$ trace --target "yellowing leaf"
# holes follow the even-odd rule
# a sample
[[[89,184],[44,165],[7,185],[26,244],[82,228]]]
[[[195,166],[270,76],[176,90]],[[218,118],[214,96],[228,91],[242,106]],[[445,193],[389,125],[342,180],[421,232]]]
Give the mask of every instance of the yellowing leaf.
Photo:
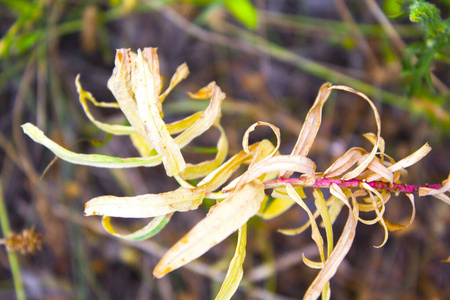
[[[75,164],[93,166],[93,167],[114,168],[148,167],[152,167],[161,164],[162,159],[159,155],[148,157],[121,158],[95,154],[81,154],[70,151],[60,146],[51,140],[38,128],[30,123],[26,123],[21,126],[25,134],[27,134],[34,141],[45,146],[55,154],[55,155],[64,160]]]
[[[242,164],[251,156],[242,150],[237,154],[232,157],[224,163],[218,168],[209,174],[202,180],[198,184],[198,186],[205,186],[207,191],[214,191],[227,181],[231,176],[239,167]],[[260,143],[256,143],[250,146],[250,151],[255,151]]]
[[[90,121],[94,123],[98,128],[106,132],[116,135],[129,135],[137,132],[133,127],[129,126],[119,125],[113,125],[105,123],[98,121],[94,118],[90,112],[87,102],[87,99],[93,103],[97,106],[106,107],[112,107],[117,108],[119,107],[117,103],[98,103],[92,95],[92,94],[84,90],[83,89],[80,82],[80,75],[77,75],[75,82],[76,87],[79,94],[79,100],[86,114]]]
[[[316,244],[319,251],[320,256],[322,264],[324,261],[325,263],[324,246],[323,239],[316,222],[315,218],[307,206],[302,199],[297,193],[293,187],[289,184],[286,184],[286,190],[290,197],[295,201],[307,212],[309,219],[311,223],[311,231],[312,229],[311,236],[312,238]]]
[[[330,215],[327,207],[326,202],[320,189],[314,188],[313,192],[313,196],[315,200],[315,205],[317,208],[320,214],[325,227],[327,242],[327,256],[329,257],[332,251],[333,247],[333,236],[332,223]]]
[[[341,235],[333,251],[321,270],[312,283],[306,292],[303,299],[308,300],[314,300],[318,298],[323,290],[328,285],[329,281],[335,274],[338,268],[350,249],[353,242],[356,231],[358,216],[358,212],[356,204],[356,200],[352,197],[353,208],[349,205],[347,198],[340,188],[340,187],[333,183],[330,188],[330,192],[344,203],[349,209],[349,215]]]
[[[238,240],[235,253],[231,261],[224,281],[215,299],[218,300],[225,300],[231,299],[238,287],[241,280],[243,276],[243,263],[245,258],[246,252],[247,228],[247,224],[244,224],[239,230]]]
[[[135,95],[139,117],[142,123],[147,136],[151,144],[161,157],[168,176],[173,176],[178,174],[184,170],[186,166],[184,159],[178,146],[170,135],[164,122],[161,118],[157,105],[157,100],[154,93],[154,84],[152,76],[152,72],[149,68],[148,63],[145,63],[142,53],[139,49],[134,69],[132,67],[132,83],[135,91]]]
[[[253,216],[257,213],[264,198],[264,186],[259,180],[255,180],[237,188],[226,198],[216,206],[212,212],[211,212],[172,247],[166,253],[155,268],[153,273],[155,277],[160,278],[171,271],[180,267],[197,258],[202,255],[211,248],[222,241],[232,233],[242,226]]]
[[[184,63],[178,67],[175,73],[172,77],[169,86],[164,93],[159,96],[159,102],[163,102],[170,91],[180,82],[188,76],[189,72],[189,70],[186,63]]]
[[[104,216],[102,219],[102,224],[105,230],[112,235],[118,238],[127,240],[132,241],[141,241],[152,237],[160,232],[170,220],[173,213],[169,214],[155,217],[144,227],[132,233],[128,234],[123,234],[117,233],[111,223],[111,218],[108,216]]]
[[[221,106],[222,102],[225,98],[225,95],[217,85],[214,85],[213,90],[213,94],[209,105],[198,120],[178,136],[175,139],[176,143],[182,148],[194,139],[202,134],[206,131],[217,121],[220,116],[221,112]]]
[[[132,85],[131,76],[132,66],[136,59],[136,54],[131,52],[130,49],[118,49],[115,58],[115,67],[112,75],[108,82],[108,87],[111,91],[116,99],[122,111],[131,125],[141,136],[146,137],[145,130],[138,114],[137,104],[136,103],[134,89]]]
[[[148,194],[131,197],[101,196],[88,201],[85,206],[85,216],[96,215],[100,215],[116,217],[139,218],[143,218],[154,217],[168,214],[177,211],[185,211],[197,209],[205,196],[205,189],[201,188],[192,189],[184,188],[180,188],[174,191],[157,194]]]
[[[217,146],[217,152],[216,157],[212,160],[202,162],[198,164],[187,164],[186,169],[180,175],[186,180],[204,177],[206,176],[221,165],[225,159],[227,155],[228,149],[228,141],[224,129],[218,123],[216,126],[220,132],[220,137]]]
[[[285,212],[295,204],[295,200],[294,202],[291,198],[275,198],[271,200],[268,200],[266,204],[262,203],[261,209],[259,213],[262,218],[266,220],[272,219],[280,215]]]
[[[192,93],[188,92],[188,93],[191,98],[198,99],[204,99],[212,97],[214,88],[216,85],[216,83],[215,82],[211,82],[205,87],[201,88],[198,92],[194,93]]]
[[[297,141],[290,155],[297,156],[306,156],[308,153],[316,137],[318,131],[320,127],[322,115],[322,108],[328,98],[330,91],[331,83],[324,83],[321,87],[314,103],[312,107],[309,111],[307,115]],[[287,171],[280,172],[280,177],[290,177],[294,172],[290,170],[285,170]]]

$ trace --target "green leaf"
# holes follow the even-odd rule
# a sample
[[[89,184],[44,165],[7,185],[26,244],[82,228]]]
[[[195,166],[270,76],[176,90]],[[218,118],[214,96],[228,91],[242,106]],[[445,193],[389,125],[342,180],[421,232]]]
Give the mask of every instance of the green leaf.
[[[173,213],[169,214],[155,217],[144,227],[132,233],[128,234],[121,234],[116,232],[111,223],[111,217],[105,215],[102,219],[102,224],[105,230],[112,235],[119,238],[131,241],[141,241],[152,237],[160,232],[170,220]]]
[[[258,18],[258,14],[255,8],[249,0],[225,0],[225,4],[228,10],[232,13],[234,17],[246,26],[251,29],[255,29],[257,25]]]
[[[149,167],[155,166],[161,164],[162,160],[161,156],[157,155],[149,157],[143,157],[123,158],[94,154],[81,154],[70,151],[57,144],[50,139],[37,127],[30,123],[26,123],[21,126],[25,134],[26,134],[34,141],[46,147],[54,153],[55,155],[64,160],[74,164],[85,165],[96,167],[113,168],[127,168],[144,166]]]

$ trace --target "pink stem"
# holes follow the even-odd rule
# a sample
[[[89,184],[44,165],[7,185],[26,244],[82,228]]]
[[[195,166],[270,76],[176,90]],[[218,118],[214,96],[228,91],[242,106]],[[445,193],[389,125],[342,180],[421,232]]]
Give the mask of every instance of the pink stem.
[[[433,189],[438,189],[442,187],[442,184],[426,185],[419,185],[401,184],[395,183],[391,184],[387,182],[377,181],[367,182],[363,180],[356,179],[348,180],[321,178],[323,179],[316,179],[313,185],[307,184],[307,187],[312,187],[325,188],[329,187],[334,183],[343,188],[347,188],[358,187],[364,182],[370,186],[374,189],[408,193],[417,193],[420,187],[425,187]],[[264,184],[266,188],[272,188],[276,187],[281,186],[287,183],[294,185],[305,185],[308,179],[302,178],[281,178],[271,181],[265,182]]]

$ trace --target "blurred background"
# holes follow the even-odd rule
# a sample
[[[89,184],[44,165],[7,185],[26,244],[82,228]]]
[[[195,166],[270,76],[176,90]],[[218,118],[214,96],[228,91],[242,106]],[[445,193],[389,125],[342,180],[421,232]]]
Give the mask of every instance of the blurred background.
[[[4,238],[9,231],[26,233],[42,241],[41,249],[31,254],[7,253],[3,246],[0,250],[0,299],[13,299],[23,291],[29,299],[209,299],[215,296],[234,252],[236,235],[230,237],[199,259],[159,280],[152,277],[152,270],[164,252],[206,215],[207,207],[184,213],[177,213],[158,236],[142,242],[125,242],[109,235],[102,229],[100,217],[83,217],[84,203],[94,197],[107,194],[121,196],[170,191],[178,187],[175,180],[166,177],[163,167],[128,169],[104,169],[76,166],[56,159],[52,153],[23,134],[20,125],[26,122],[35,124],[56,142],[75,152],[104,154],[125,157],[139,155],[126,137],[109,137],[93,125],[83,113],[74,84],[75,76],[80,73],[83,87],[94,95],[98,101],[115,101],[106,86],[114,65],[115,48],[158,47],[161,72],[166,87],[178,65],[186,61],[192,73],[170,95],[164,103],[165,121],[171,122],[204,108],[207,104],[189,99],[188,94],[215,80],[227,96],[223,106],[222,122],[230,142],[230,155],[240,151],[243,133],[255,121],[266,121],[280,127],[282,135],[281,154],[290,153],[306,115],[321,85],[326,82],[347,85],[368,95],[380,111],[387,154],[399,160],[428,142],[434,150],[410,169],[405,181],[412,184],[439,183],[450,173],[450,73],[449,0],[431,1],[440,12],[432,11],[429,19],[414,15],[405,1],[345,0],[203,0],[179,1],[97,0],[93,1],[59,0],[0,0],[0,174],[3,198],[0,202],[0,216]],[[384,248],[373,248],[383,241],[383,227],[359,224],[353,247],[331,281],[332,299],[450,299],[450,267],[443,261],[450,256],[450,209],[437,199],[416,198],[417,215],[414,224],[405,231],[393,232]],[[298,236],[283,236],[276,229],[298,227],[308,219],[299,207],[267,222],[256,217],[250,220],[247,256],[244,266],[244,279],[234,299],[296,299],[301,298],[317,273],[302,263],[302,253],[313,259],[317,252],[309,230]],[[324,109],[323,124],[310,155],[321,172],[349,148],[358,146],[371,149],[361,134],[376,131],[373,114],[366,102],[351,94],[334,91]],[[411,212],[411,205],[404,195],[391,198],[386,208],[386,216],[392,222],[406,224]],[[219,134],[212,129],[196,141],[185,154],[190,159],[196,160],[195,146],[214,147]],[[93,114],[104,122],[124,122],[123,114],[115,110],[92,108]],[[145,221],[118,220],[115,224],[129,230],[144,225]],[[259,129],[251,137],[251,143],[264,138],[275,139],[269,130]],[[336,240],[345,222],[346,212],[335,223]],[[24,285],[14,290],[13,275]]]

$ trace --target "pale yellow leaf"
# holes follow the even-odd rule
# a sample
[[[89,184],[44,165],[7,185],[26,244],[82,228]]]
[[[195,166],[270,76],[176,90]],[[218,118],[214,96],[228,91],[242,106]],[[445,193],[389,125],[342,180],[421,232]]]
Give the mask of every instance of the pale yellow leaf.
[[[168,214],[177,211],[187,211],[197,209],[205,196],[205,188],[199,188],[191,189],[183,188],[176,189],[178,190],[157,194],[148,194],[131,197],[101,196],[88,201],[85,206],[85,216],[96,215],[101,215],[114,217],[135,218],[143,218],[154,217]]]
[[[214,85],[211,100],[209,105],[198,120],[179,135],[175,138],[175,142],[182,148],[189,143],[194,139],[202,134],[206,131],[220,118],[221,112],[221,106],[222,102],[225,98],[225,95],[217,85]]]
[[[212,97],[213,91],[216,84],[215,82],[211,82],[205,87],[201,88],[198,92],[194,93],[188,93],[191,98],[196,99],[206,99]]]
[[[139,134],[136,133],[129,136],[131,140],[133,145],[137,150],[142,157],[146,157],[150,155],[150,154],[153,149],[152,145],[150,143],[147,139],[143,137]]]
[[[136,63],[132,69],[132,83],[135,91],[135,95],[139,117],[144,127],[147,137],[154,148],[161,156],[167,175],[171,177],[180,173],[185,169],[186,164],[182,155],[179,147],[171,136],[165,124],[160,115],[157,105],[157,100],[154,95],[154,90],[152,74],[147,63],[144,62],[142,52],[138,49]]]
[[[220,133],[220,137],[217,144],[217,154],[213,160],[204,161],[198,164],[187,164],[185,170],[180,175],[186,180],[199,178],[204,177],[219,167],[224,161],[227,155],[228,149],[228,141],[224,130],[220,124],[214,125],[219,129]]]
[[[269,173],[277,171],[285,171],[289,170],[295,172],[303,173],[313,177],[316,166],[314,162],[310,159],[304,156],[279,155],[277,156],[262,160],[247,170],[247,172],[243,174],[240,181],[237,186],[245,184],[257,178],[263,174]]]
[[[189,75],[189,71],[188,67],[186,63],[184,63],[178,67],[175,73],[172,77],[169,86],[164,93],[159,96],[159,101],[162,102],[164,101],[166,97],[175,86]]]
[[[242,143],[244,151],[249,154],[254,154],[249,151],[248,138],[249,140],[249,134],[254,131],[257,126],[266,126],[270,127],[275,134],[277,139],[277,144],[270,154],[269,153],[258,159],[253,161],[252,164],[254,164],[258,162],[263,158],[269,158],[275,155],[277,152],[279,148],[281,141],[280,132],[279,128],[271,124],[266,122],[258,121],[250,126],[245,132]]]
[[[371,133],[366,133],[362,135],[368,140],[374,145],[375,145],[377,140],[377,136],[375,134]],[[384,153],[385,151],[385,142],[383,138],[381,137],[380,137],[378,145],[378,148],[380,153]]]
[[[239,230],[238,240],[235,253],[230,263],[227,273],[219,291],[215,299],[218,300],[226,300],[230,299],[236,291],[243,276],[243,263],[245,258],[246,252],[247,228],[247,224],[244,224]]]
[[[83,89],[80,82],[80,75],[77,75],[75,82],[76,87],[79,95],[79,100],[81,104],[86,115],[89,119],[92,122],[100,129],[106,132],[116,135],[129,135],[137,132],[132,126],[128,126],[112,124],[108,124],[103,122],[97,121],[92,115],[87,104],[87,100],[93,103],[94,105],[102,107],[108,107],[119,108],[118,103],[101,103],[97,102],[91,93],[84,90]]]
[[[313,269],[322,269],[324,265],[324,263],[323,262],[319,262],[313,261],[309,259],[303,254],[302,255],[302,259],[305,264],[309,267]]]
[[[227,181],[231,176],[239,167],[242,164],[250,157],[246,152],[242,150],[237,154],[232,157],[224,163],[218,168],[209,174],[203,179],[198,183],[198,186],[205,186],[207,191],[213,191],[217,189]],[[256,143],[250,146],[250,150],[255,151],[260,143]]]
[[[25,134],[26,134],[34,141],[44,146],[54,153],[55,155],[64,160],[74,164],[84,165],[96,167],[111,168],[119,168],[144,167],[152,167],[161,164],[162,160],[161,156],[158,155],[149,157],[144,157],[122,158],[96,154],[81,154],[70,151],[62,147],[51,140],[38,128],[30,123],[26,123],[21,126]]]
[[[115,97],[122,111],[131,125],[141,136],[146,137],[145,130],[138,114],[137,103],[136,105],[135,95],[131,80],[132,65],[135,63],[136,55],[129,50],[131,49],[118,49],[115,58],[115,67],[112,75],[108,82],[108,87]]]
[[[278,198],[270,199],[268,198],[267,202],[262,204],[259,214],[263,219],[268,220],[275,218],[282,214],[292,207],[295,203],[295,201],[290,198]]]
[[[151,72],[151,77],[153,81],[153,85],[154,99],[158,99],[161,92],[162,86],[159,67],[159,59],[157,53],[157,48],[153,48],[147,47],[142,50],[142,55],[144,59],[144,62],[147,63]],[[157,101],[157,107],[161,114],[162,111],[162,107],[159,101]]]
[[[351,247],[355,236],[358,217],[358,211],[356,207],[356,201],[352,196],[353,208],[349,205],[347,198],[340,188],[340,187],[333,183],[330,187],[330,192],[344,203],[349,209],[349,215],[341,235],[333,251],[328,259],[306,292],[303,299],[306,300],[313,300],[317,299],[327,286],[329,284],[329,280],[334,276],[339,266],[347,254]]]
[[[222,241],[232,233],[242,226],[253,216],[257,213],[264,198],[264,186],[259,180],[255,180],[234,190],[230,195],[217,205],[218,206],[202,220],[181,239],[167,251],[155,268],[153,273],[155,277],[160,278],[171,271],[180,267],[197,258],[202,255],[211,248]]]
[[[317,224],[315,218],[307,206],[302,199],[295,190],[290,184],[286,184],[286,190],[289,196],[307,212],[311,226],[311,236],[314,241],[316,243],[320,256],[322,264],[324,261],[325,263],[324,245],[322,236],[320,232]]]
[[[315,205],[321,216],[325,228],[327,243],[327,257],[329,257],[332,251],[333,247],[333,236],[332,223],[331,219],[326,202],[322,193],[320,189],[314,187],[313,192],[313,196],[315,200]]]
[[[328,98],[330,91],[331,83],[324,83],[321,87],[314,103],[312,107],[309,111],[307,115],[304,123],[295,145],[290,155],[297,156],[306,156],[308,153],[316,137],[318,131],[320,127],[322,115],[322,108]],[[290,170],[280,172],[280,177],[290,177],[294,172]]]

